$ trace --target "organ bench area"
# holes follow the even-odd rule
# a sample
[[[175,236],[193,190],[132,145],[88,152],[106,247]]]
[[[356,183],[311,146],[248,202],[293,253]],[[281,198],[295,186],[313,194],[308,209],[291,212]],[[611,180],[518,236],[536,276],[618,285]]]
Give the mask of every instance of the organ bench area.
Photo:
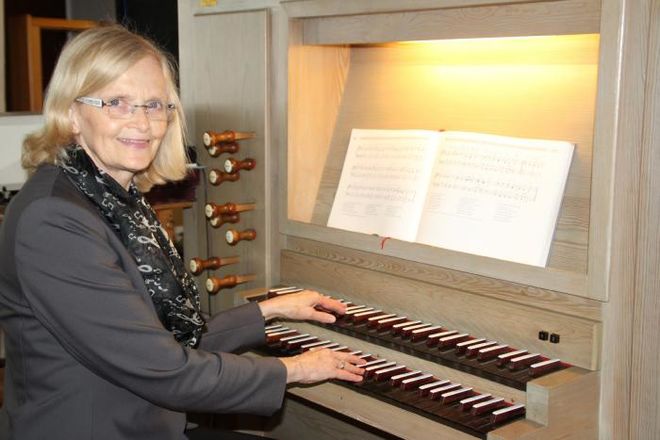
[[[328,382],[313,386],[290,386],[283,410],[274,418],[250,420],[243,428],[277,438],[534,439],[620,439],[657,438],[658,382],[655,367],[659,326],[650,282],[656,257],[655,235],[644,235],[658,208],[648,197],[657,116],[660,11],[657,2],[613,0],[351,0],[188,0],[179,2],[180,88],[192,142],[203,147],[197,156],[207,171],[193,207],[185,213],[185,248],[209,312],[305,287],[347,302],[349,313],[330,326],[298,322],[269,322],[264,350],[247,355],[289,355],[317,348],[360,352],[368,362],[366,380],[356,385]],[[575,148],[545,267],[534,266],[327,227],[351,133],[353,128],[451,130],[573,142]],[[254,134],[239,141],[209,142],[209,134],[229,129]]]

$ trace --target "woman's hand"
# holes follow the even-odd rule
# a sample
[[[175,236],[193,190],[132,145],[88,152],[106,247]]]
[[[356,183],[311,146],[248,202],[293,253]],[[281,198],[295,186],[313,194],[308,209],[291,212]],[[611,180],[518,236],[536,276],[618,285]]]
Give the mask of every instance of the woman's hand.
[[[329,379],[338,379],[353,382],[361,382],[364,369],[356,366],[367,362],[357,356],[342,352],[337,352],[327,349],[320,349],[318,350],[310,350],[296,356],[279,358],[285,364],[287,371],[287,383],[297,382],[298,383],[313,383]]]
[[[313,320],[325,323],[333,323],[337,318],[331,313],[344,314],[346,310],[346,306],[339,301],[323,295],[315,291],[305,290],[298,293],[281,295],[277,297],[262,301],[258,303],[262,314],[266,321],[275,318],[284,318],[296,320]]]

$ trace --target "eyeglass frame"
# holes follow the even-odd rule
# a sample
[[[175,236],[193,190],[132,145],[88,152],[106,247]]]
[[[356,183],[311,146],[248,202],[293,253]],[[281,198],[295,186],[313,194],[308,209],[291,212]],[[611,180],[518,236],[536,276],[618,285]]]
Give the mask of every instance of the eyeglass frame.
[[[110,118],[117,119],[130,119],[134,116],[137,109],[139,108],[143,108],[147,119],[151,121],[162,121],[169,122],[173,113],[176,108],[175,104],[171,103],[167,103],[165,106],[166,119],[152,119],[150,116],[148,104],[128,104],[131,106],[131,110],[126,118],[114,117],[107,113]],[[76,102],[102,109],[105,107],[111,107],[110,103],[100,98],[85,96],[75,98]],[[112,98],[116,100],[121,98]]]

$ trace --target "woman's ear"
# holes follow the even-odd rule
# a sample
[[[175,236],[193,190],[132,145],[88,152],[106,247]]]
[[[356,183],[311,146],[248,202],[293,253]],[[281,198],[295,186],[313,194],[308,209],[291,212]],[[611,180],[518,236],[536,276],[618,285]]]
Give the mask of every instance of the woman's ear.
[[[80,129],[80,116],[79,111],[76,105],[72,104],[69,109],[68,114],[71,125],[71,130],[74,135],[79,135],[81,130]]]

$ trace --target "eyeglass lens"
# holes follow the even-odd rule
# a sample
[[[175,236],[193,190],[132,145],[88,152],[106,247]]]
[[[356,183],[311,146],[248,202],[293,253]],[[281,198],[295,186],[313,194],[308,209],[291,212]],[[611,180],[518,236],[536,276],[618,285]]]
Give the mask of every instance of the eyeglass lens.
[[[112,99],[105,103],[104,107],[110,117],[126,119],[131,118],[135,112],[139,108],[143,109],[147,117],[152,120],[166,120],[170,118],[173,111],[173,107],[169,106],[158,100],[149,101],[144,104],[132,104],[120,99]]]

